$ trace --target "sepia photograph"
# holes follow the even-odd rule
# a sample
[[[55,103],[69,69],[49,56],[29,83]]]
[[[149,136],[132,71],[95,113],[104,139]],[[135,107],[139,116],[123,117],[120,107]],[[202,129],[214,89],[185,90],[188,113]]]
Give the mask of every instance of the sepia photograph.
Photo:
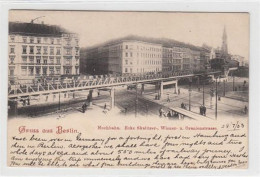
[[[90,112],[105,114],[110,112],[115,115],[154,116],[172,119],[218,119],[230,117],[248,118],[249,62],[249,17],[247,13],[224,14],[220,13],[171,13],[149,12],[94,12],[52,11],[33,11],[11,10],[9,21],[9,68],[8,98],[9,118],[16,117],[38,118],[55,112],[62,115],[74,112],[80,112],[86,115]],[[64,16],[69,17],[63,20]]]
[[[41,10],[9,10],[8,29],[8,82],[8,140],[7,165],[11,167],[99,168],[148,168],[171,169],[246,169],[248,165],[248,140],[249,100],[249,24],[250,17],[249,13],[217,13],[145,11],[95,11]]]

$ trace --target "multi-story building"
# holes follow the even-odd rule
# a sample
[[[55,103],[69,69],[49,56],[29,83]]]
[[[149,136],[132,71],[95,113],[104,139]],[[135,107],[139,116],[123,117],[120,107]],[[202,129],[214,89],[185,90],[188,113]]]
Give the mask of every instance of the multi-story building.
[[[80,53],[86,53],[86,58],[82,58],[81,62],[83,63],[81,71],[82,73],[97,74],[116,74],[139,73],[158,72],[162,72],[162,46],[159,44],[140,41],[129,39],[121,39],[123,40],[118,40],[111,42],[106,43],[106,44],[84,50]]]
[[[210,66],[210,56],[211,52],[210,54],[211,51],[207,49],[201,49],[200,54],[200,70],[209,68]]]
[[[163,72],[170,72],[181,71],[183,68],[183,53],[180,47],[173,46],[175,47],[163,47],[163,55],[162,62]]]
[[[44,79],[45,78],[59,78],[62,76],[68,76],[75,75],[79,74],[79,39],[77,34],[71,33],[60,27],[52,25],[29,23],[10,22],[9,25],[9,71],[9,81],[12,82],[18,81],[20,83]]]
[[[192,70],[191,57],[191,49],[187,48],[183,48],[182,51],[183,49],[183,57],[182,64],[182,68],[184,71],[188,71]]]
[[[239,55],[232,55],[231,58],[233,60],[235,60],[239,62],[239,66],[248,66],[248,61],[245,60],[245,57],[243,57]]]
[[[135,36],[128,36],[123,38],[110,41],[100,45],[82,50],[81,53],[81,73],[85,73],[97,75],[100,74],[105,74],[116,73],[121,74],[130,73],[169,72],[174,72],[184,70],[194,70],[194,64],[196,69],[200,70],[200,56],[201,48],[189,44],[185,44],[177,41],[166,39],[162,39],[146,38]],[[195,66],[194,62],[199,62]]]
[[[196,50],[191,50],[191,67],[193,71],[198,71],[202,68],[199,67],[201,67],[200,60],[200,51]]]

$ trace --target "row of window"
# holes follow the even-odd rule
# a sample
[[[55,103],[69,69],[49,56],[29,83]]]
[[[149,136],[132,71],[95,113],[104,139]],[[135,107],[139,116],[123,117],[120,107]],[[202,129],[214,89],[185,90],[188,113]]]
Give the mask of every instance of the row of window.
[[[43,67],[41,70],[41,67],[28,67],[28,70],[27,67],[22,67],[21,70],[21,74],[24,76],[28,75],[27,74],[31,75],[31,76],[35,74],[38,75],[47,75],[48,72],[50,75],[55,74],[60,74],[61,68],[59,67],[55,67],[55,70],[54,67]]]
[[[21,75],[24,76],[33,76],[48,75],[52,75],[57,74],[57,75],[61,74],[61,68],[59,67],[42,67],[42,69],[39,67],[26,67],[22,66],[21,69]],[[70,68],[64,68],[64,73],[67,74],[72,74],[72,69]],[[9,72],[10,76],[14,76],[14,68],[9,68]],[[79,68],[77,67],[75,67],[75,74],[79,74]]]
[[[61,40],[60,38],[56,38],[42,37],[29,37],[26,36],[22,37],[22,42],[25,43],[30,43],[32,44],[36,43],[40,44],[42,43],[49,44],[47,43],[54,44],[61,44]],[[12,42],[16,42],[16,36],[10,36],[10,41]]]
[[[48,46],[42,46],[44,47],[39,46],[33,47],[35,46],[29,46],[29,54],[35,54],[35,48],[36,50],[36,54],[39,54],[48,55]],[[55,53],[54,50],[55,48],[53,47],[49,47],[49,53],[50,55],[54,55],[54,52],[56,56],[57,55],[61,55],[61,48],[59,47],[57,47]],[[28,54],[27,51],[28,46],[24,46],[26,45],[22,46],[22,54]],[[15,46],[11,45],[10,46],[10,54],[15,54]],[[65,52],[66,52],[65,55],[72,55],[72,49],[66,49]],[[79,49],[76,49],[75,54],[75,55],[79,55]],[[42,54],[42,50],[43,48],[43,52]]]
[[[137,68],[136,71],[137,73],[150,72],[158,72],[161,70],[158,68],[149,69],[141,68]],[[126,68],[124,69],[125,73],[133,73],[133,69],[131,68]]]
[[[150,47],[146,46],[141,46],[137,45],[136,48],[138,51],[139,49],[142,50],[153,51],[157,52],[161,52],[161,48]],[[132,49],[135,47],[132,45],[125,45],[125,49]]]
[[[140,63],[140,64],[151,65],[159,65],[163,63],[161,61],[151,60],[144,60],[143,62],[143,59]],[[130,59],[130,62],[127,61],[129,60],[125,60],[125,64],[128,65],[128,64],[132,65],[133,63]],[[139,60],[135,61],[138,62],[135,64],[139,65]]]
[[[49,58],[44,56],[43,57],[39,56],[33,57],[35,56],[29,56],[29,60],[27,60],[27,56],[23,56],[22,59],[23,63],[30,63],[45,64],[61,64],[61,57],[56,57],[56,61],[53,56],[52,58],[51,55]],[[64,59],[64,64],[67,65],[72,65],[72,60],[70,59]],[[77,59],[76,58],[76,63],[74,64],[78,65],[79,64],[79,60]]]
[[[182,53],[176,53],[174,52],[170,54],[165,55],[167,54],[162,55],[166,58],[182,58],[183,57]]]
[[[172,60],[167,60],[167,63],[173,63],[180,64],[182,60],[178,59],[170,59]]]
[[[48,75],[48,74],[50,75],[59,74],[57,75],[61,74],[61,68],[59,67],[41,67],[43,68],[39,67],[26,67],[22,66],[21,69],[21,75],[24,76],[28,76],[28,75],[30,76],[39,75],[37,76],[42,75]],[[72,74],[72,69],[70,68],[64,68],[64,73],[67,74]],[[75,74],[78,74],[79,72],[79,68],[77,67],[75,67]],[[12,73],[11,70],[10,71],[10,75],[11,75],[11,72],[13,76],[14,71],[12,70]]]
[[[131,49],[131,50],[135,48],[135,46],[137,50],[144,50],[148,51],[163,52],[161,51],[166,52],[178,51],[183,52],[188,52],[192,51],[188,48],[177,47],[169,48],[165,48],[153,47],[149,46],[135,45],[137,46],[133,45],[125,45],[125,49]],[[110,51],[114,51],[122,49],[122,46],[120,45],[116,46],[112,46],[110,47]]]
[[[163,71],[177,71],[181,70],[181,65],[174,65],[172,66],[163,68]]]
[[[143,53],[140,53],[140,56],[139,53],[136,53],[136,57],[147,58],[161,58],[162,55],[158,54]],[[131,52],[125,52],[125,57],[133,57],[133,53]]]
[[[49,57],[49,59],[48,61],[48,57],[42,57],[42,58],[39,56],[38,55],[35,59],[34,56],[29,56],[29,61],[27,61],[27,56],[23,56],[22,59],[23,63],[32,63],[43,64],[41,63],[46,64],[50,64],[48,63],[54,64],[54,57]],[[60,57],[56,57],[56,64],[60,64],[61,57],[60,59]]]
[[[42,47],[40,46],[36,46],[36,54],[42,54],[42,48],[43,50],[43,54],[47,55],[48,53],[48,46],[44,46]],[[29,46],[29,54],[34,54],[35,50],[34,51],[35,47],[33,46]],[[27,54],[27,46],[22,46],[22,54]],[[61,55],[61,48],[59,47],[60,48],[56,48],[56,50],[55,54],[57,55]],[[54,47],[49,47],[50,55],[54,55]]]

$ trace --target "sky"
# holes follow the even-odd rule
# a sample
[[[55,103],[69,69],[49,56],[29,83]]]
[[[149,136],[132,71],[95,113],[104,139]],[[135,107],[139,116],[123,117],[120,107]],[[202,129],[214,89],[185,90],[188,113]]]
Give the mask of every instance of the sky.
[[[80,47],[89,47],[113,39],[130,35],[134,35],[157,38],[168,38],[195,45],[200,46],[204,43],[215,48],[217,47],[221,47],[224,26],[226,27],[228,47],[229,53],[244,56],[247,60],[249,57],[249,13],[191,13],[169,12],[123,12],[101,11],[47,11],[19,10],[9,10],[9,21],[31,22],[31,20],[40,16],[45,16],[34,21],[40,24],[43,20],[45,24],[54,25],[59,25],[70,31],[78,34],[80,39]]]

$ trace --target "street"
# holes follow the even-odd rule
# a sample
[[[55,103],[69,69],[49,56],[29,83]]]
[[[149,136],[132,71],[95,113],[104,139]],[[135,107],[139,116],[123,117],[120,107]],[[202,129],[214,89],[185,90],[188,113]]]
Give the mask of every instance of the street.
[[[160,100],[155,100],[155,96],[159,93],[155,90],[155,86],[151,84],[146,84],[143,94],[141,94],[141,89],[140,85],[137,89],[127,90],[126,87],[117,87],[115,90],[115,105],[114,112],[122,116],[147,117],[159,117],[159,109],[162,108],[167,113],[172,107],[181,107],[182,103],[186,105],[186,109],[189,110],[189,85],[179,85],[180,94],[175,93],[175,88],[170,86],[169,88],[164,88],[164,94]],[[248,92],[241,98],[237,99],[223,96],[224,87],[223,83],[218,84],[218,93],[221,98],[217,97],[217,116],[215,108],[216,100],[215,94],[212,98],[209,91],[213,88],[214,90],[215,83],[208,85],[204,85],[204,101],[206,109],[206,117],[211,119],[236,118],[246,118],[249,116],[243,111],[246,105],[248,109]],[[38,105],[34,105],[18,108],[18,117],[31,117],[35,118],[45,116],[51,114],[69,113],[80,112],[82,111],[81,107],[87,98],[88,92],[77,92],[75,99],[62,100],[60,104],[56,102],[46,104],[42,103]],[[100,91],[100,95],[94,94],[92,105],[87,107],[86,113],[90,110],[94,110],[98,112],[103,112],[106,104],[107,110],[110,110],[110,91]],[[199,108],[203,103],[203,92],[202,85],[193,84],[191,85],[190,104],[190,111],[199,114],[200,112]],[[231,95],[237,92],[232,92],[233,84],[231,81],[226,83],[225,88],[226,95]],[[237,80],[235,86],[241,85],[244,79]]]

